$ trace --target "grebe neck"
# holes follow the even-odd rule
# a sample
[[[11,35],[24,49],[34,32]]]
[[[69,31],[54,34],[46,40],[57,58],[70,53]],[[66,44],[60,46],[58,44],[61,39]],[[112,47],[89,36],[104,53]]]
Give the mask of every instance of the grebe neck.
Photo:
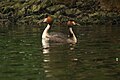
[[[47,26],[43,32],[42,37],[42,38],[46,38],[48,35],[48,31],[50,28],[51,27],[50,24],[47,24]]]
[[[70,38],[74,41],[72,42],[77,43],[77,39],[74,33],[72,28],[70,27],[69,29],[70,33]]]

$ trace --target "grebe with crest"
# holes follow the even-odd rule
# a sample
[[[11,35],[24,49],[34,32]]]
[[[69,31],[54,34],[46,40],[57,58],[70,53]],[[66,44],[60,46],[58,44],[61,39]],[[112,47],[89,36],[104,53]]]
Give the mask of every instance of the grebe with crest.
[[[48,48],[49,47],[49,43],[50,41],[58,43],[62,43],[75,44],[77,43],[77,39],[73,31],[72,26],[78,24],[74,22],[76,21],[70,20],[67,22],[67,25],[69,29],[69,36],[65,34],[61,33],[53,32],[49,33],[49,31],[52,25],[53,21],[52,17],[48,16],[42,21],[48,24],[47,25],[47,26],[44,30],[42,34],[42,42],[43,48]]]

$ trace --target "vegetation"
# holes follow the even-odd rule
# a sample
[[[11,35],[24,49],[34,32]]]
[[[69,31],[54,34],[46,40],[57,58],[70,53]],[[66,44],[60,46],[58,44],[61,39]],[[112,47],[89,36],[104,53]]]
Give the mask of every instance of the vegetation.
[[[70,1],[66,0],[1,0],[0,3],[0,22],[5,23],[3,22],[7,22],[22,23],[33,23],[33,24],[37,22],[41,19],[44,18],[46,14],[51,15],[56,19],[58,19],[62,21],[69,20],[67,19],[72,19],[76,20],[82,24],[105,24],[107,21],[107,23],[118,24],[120,23],[120,4],[119,6],[120,2],[119,0],[68,0]]]
[[[103,9],[105,9],[113,11],[120,11],[120,0],[100,0],[101,5]]]

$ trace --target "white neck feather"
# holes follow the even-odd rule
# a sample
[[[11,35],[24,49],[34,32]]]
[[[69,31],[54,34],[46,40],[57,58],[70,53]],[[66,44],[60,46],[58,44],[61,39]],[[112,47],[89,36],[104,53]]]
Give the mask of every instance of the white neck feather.
[[[77,42],[77,39],[72,29],[73,28],[69,28],[70,32],[73,36],[72,38],[75,43]]]
[[[50,29],[50,25],[48,24],[44,31],[43,30],[42,38],[46,38],[48,35],[48,30]]]
[[[49,36],[48,31],[50,28],[50,26],[49,23],[43,32],[42,37],[42,42],[43,48],[48,48],[49,46]]]

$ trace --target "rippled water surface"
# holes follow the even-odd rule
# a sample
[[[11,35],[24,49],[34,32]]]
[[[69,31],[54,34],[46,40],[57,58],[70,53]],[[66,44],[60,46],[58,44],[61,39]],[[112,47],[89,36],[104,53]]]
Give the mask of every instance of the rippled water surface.
[[[25,26],[27,25],[21,26],[16,26],[12,25],[10,26],[5,26],[7,27],[1,26],[0,29],[0,80],[120,80],[120,27],[118,26],[108,26],[94,25],[75,27],[74,30],[78,38],[78,42],[73,48],[69,45],[64,44],[64,45],[60,44],[60,45],[55,44],[51,44],[49,49],[42,49],[41,40],[41,34],[43,30],[42,26],[41,28],[34,26]],[[54,32],[57,29],[53,28]]]

